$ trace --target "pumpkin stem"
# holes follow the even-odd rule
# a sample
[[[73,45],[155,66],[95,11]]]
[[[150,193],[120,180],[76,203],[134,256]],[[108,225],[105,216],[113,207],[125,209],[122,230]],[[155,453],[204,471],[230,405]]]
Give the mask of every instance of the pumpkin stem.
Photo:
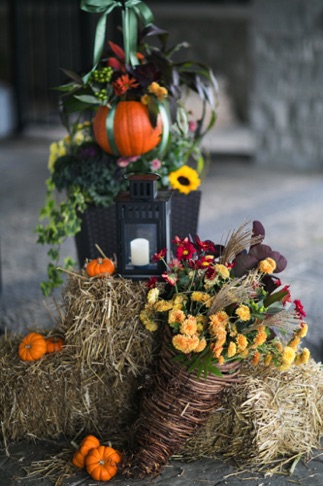
[[[102,263],[102,258],[98,258],[98,259],[97,261],[100,266]]]
[[[105,462],[102,458],[98,463],[99,465],[104,466],[105,464]]]
[[[103,258],[107,258],[103,251],[98,244],[95,244],[95,246],[101,254],[103,257]]]

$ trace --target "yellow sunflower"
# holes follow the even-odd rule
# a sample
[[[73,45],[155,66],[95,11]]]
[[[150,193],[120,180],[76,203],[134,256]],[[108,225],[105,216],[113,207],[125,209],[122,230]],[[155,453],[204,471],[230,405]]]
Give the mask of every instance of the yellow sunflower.
[[[199,186],[201,182],[198,175],[197,171],[193,169],[186,165],[185,165],[177,170],[169,174],[169,180],[170,184],[173,189],[177,189],[180,193],[188,194],[192,191],[196,190]]]

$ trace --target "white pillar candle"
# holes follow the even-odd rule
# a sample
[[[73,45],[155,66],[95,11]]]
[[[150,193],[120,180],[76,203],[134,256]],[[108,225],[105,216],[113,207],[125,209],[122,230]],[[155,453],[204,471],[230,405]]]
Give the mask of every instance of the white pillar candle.
[[[149,241],[146,239],[142,238],[138,238],[133,240],[130,242],[130,249],[131,261],[132,265],[137,266],[144,266],[149,264],[150,263],[149,254]]]

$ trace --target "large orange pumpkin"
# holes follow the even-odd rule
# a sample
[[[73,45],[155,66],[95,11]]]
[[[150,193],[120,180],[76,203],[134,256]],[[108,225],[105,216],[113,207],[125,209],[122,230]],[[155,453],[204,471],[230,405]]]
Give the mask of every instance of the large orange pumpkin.
[[[101,481],[108,481],[117,474],[118,470],[118,466],[122,460],[122,456],[120,452],[110,447],[106,446],[100,446],[96,448],[91,450],[86,457],[85,460],[86,469],[88,473],[93,479]]]
[[[139,101],[119,101],[115,108],[115,113],[113,125],[113,139],[118,152],[115,152],[109,141],[107,133],[106,122],[110,108],[103,106],[99,107],[93,122],[93,128],[95,139],[102,149],[108,153],[127,157],[138,156],[143,154],[155,148],[161,140],[163,126],[160,113],[158,116],[156,128],[153,128],[148,117],[148,107]]]
[[[31,332],[25,336],[19,346],[18,353],[20,358],[24,361],[34,361],[40,359],[47,351],[47,343],[44,337],[40,334],[35,332]]]

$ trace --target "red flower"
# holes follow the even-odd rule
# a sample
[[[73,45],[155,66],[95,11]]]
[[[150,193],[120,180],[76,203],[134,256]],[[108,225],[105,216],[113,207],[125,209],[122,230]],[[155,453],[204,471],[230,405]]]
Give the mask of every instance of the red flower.
[[[281,301],[284,305],[291,302],[291,296],[289,288],[290,287],[289,285],[285,285],[282,289],[283,290],[281,291],[288,292],[287,295],[282,298]]]
[[[187,260],[191,259],[194,253],[196,253],[196,250],[194,246],[191,242],[187,241],[188,242],[183,243],[177,247],[176,252],[176,257],[180,260]]]
[[[197,268],[201,268],[202,269],[210,267],[210,266],[214,261],[214,255],[204,255],[206,256],[202,256],[198,261],[197,259],[196,264]]]
[[[214,253],[215,251],[215,244],[211,241],[210,240],[202,241],[196,234],[195,241],[196,245],[200,251],[211,253]]]
[[[146,281],[145,285],[150,289],[152,289],[156,287],[157,281],[158,280],[157,277],[151,277],[150,279]]]
[[[119,77],[116,81],[112,83],[115,93],[118,97],[124,94],[129,90],[127,89],[135,88],[139,86],[139,84],[137,83],[135,78],[130,78],[128,74],[124,74]]]
[[[294,299],[295,310],[299,318],[302,319],[304,317],[306,317],[306,312],[305,312],[302,304],[300,300],[296,299],[295,301]]]
[[[167,253],[167,248],[160,250],[159,252],[154,254],[152,257],[152,262],[157,262],[165,258],[165,257]]]

